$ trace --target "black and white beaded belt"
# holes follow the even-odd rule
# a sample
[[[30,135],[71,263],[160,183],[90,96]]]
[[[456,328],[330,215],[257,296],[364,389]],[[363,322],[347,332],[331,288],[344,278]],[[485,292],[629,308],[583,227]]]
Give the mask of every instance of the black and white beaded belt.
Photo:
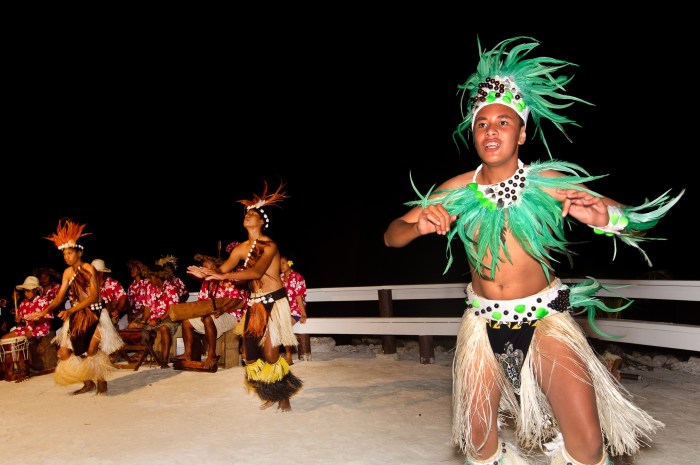
[[[286,288],[281,288],[277,290],[270,293],[259,295],[254,294],[250,296],[249,301],[251,304],[256,303],[261,303],[264,305],[269,304],[273,304],[274,302],[283,298],[287,298]]]
[[[91,309],[89,310],[96,311],[94,312],[100,311],[104,308],[102,302],[98,302],[98,303],[91,304],[89,308]]]
[[[545,317],[554,311],[559,312],[570,311],[569,299],[570,289],[558,279],[545,290],[537,294],[519,299],[507,300],[492,300],[476,295],[472,290],[471,282],[467,288],[467,310],[478,316],[488,320],[503,323],[525,323],[532,322]]]
[[[101,302],[91,304],[88,308],[90,310],[94,312],[98,312],[105,308],[102,301],[99,301]],[[76,306],[79,302],[75,301],[72,306]]]

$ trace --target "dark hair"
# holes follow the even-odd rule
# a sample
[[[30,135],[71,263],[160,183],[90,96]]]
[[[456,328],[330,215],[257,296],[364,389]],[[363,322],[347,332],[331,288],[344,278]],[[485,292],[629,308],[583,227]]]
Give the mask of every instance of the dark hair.
[[[51,279],[55,282],[61,281],[61,276],[56,270],[49,268],[36,268],[32,271],[32,275],[37,277],[37,278],[44,274],[48,275]]]
[[[147,277],[155,277],[165,281],[174,275],[171,269],[160,265],[155,265],[150,268],[148,272]]]
[[[127,263],[127,267],[130,269],[134,267],[138,268],[140,272],[142,277],[146,277],[148,275],[149,271],[148,267],[139,260],[135,259],[130,259]]]

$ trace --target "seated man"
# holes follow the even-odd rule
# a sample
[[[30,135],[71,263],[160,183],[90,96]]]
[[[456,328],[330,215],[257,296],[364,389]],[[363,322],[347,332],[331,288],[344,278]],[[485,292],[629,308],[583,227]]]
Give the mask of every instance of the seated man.
[[[247,299],[248,292],[242,285],[231,280],[226,279],[218,281],[202,281],[197,301],[225,298],[233,299],[241,302],[228,310],[220,308],[216,308],[213,313],[199,317],[187,319],[182,322],[182,333],[185,352],[175,359],[185,361],[192,361],[193,355],[193,350],[194,333],[204,334],[207,346],[207,357],[202,363],[202,368],[209,370],[218,361],[219,357],[216,353],[216,340],[228,331],[234,328],[241,320]],[[224,261],[209,256],[197,254],[195,260],[200,261],[204,267],[214,270]]]
[[[137,328],[142,330],[142,342],[147,343],[152,340],[151,332],[157,332],[160,336],[161,368],[169,368],[169,357],[173,336],[177,330],[179,324],[171,320],[168,313],[171,305],[179,303],[180,293],[171,283],[169,279],[172,275],[171,271],[159,265],[155,265],[149,272],[147,278],[149,282],[147,303],[144,308],[143,321],[134,322]]]

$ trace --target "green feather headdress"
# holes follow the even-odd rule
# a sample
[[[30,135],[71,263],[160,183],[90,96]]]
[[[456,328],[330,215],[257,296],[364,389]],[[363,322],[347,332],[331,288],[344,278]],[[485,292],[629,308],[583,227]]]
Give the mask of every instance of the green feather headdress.
[[[554,73],[567,66],[578,66],[573,63],[549,57],[525,58],[540,43],[534,39],[525,35],[504,40],[489,51],[483,51],[477,36],[480,59],[476,72],[472,74],[464,84],[457,86],[461,94],[461,111],[464,119],[453,133],[454,138],[458,137],[468,146],[466,137],[473,128],[473,119],[478,110],[489,104],[498,103],[512,107],[527,124],[528,114],[532,115],[532,119],[535,126],[533,137],[539,136],[551,158],[553,158],[541,127],[541,120],[545,119],[550,121],[571,141],[564,128],[564,124],[579,125],[572,120],[554,111],[570,107],[575,102],[593,105],[587,101],[566,94],[564,88],[574,77],[565,75],[553,76]]]

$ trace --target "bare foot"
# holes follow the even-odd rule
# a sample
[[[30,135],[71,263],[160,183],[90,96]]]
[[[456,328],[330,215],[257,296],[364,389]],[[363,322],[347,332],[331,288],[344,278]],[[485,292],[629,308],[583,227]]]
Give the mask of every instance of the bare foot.
[[[218,361],[220,357],[219,356],[215,356],[212,358],[207,357],[202,363],[202,368],[207,369],[207,370],[212,368]]]
[[[73,395],[76,395],[86,393],[91,391],[96,388],[95,387],[95,383],[93,381],[89,380],[84,382],[84,386],[80,389],[73,392]]]
[[[278,407],[278,411],[284,412],[288,412],[292,410],[291,406],[290,401],[289,399],[285,399],[280,401]]]
[[[106,395],[107,391],[107,381],[105,380],[98,380],[97,385],[97,390],[96,395]]]
[[[261,410],[265,410],[274,405],[274,402],[268,400],[259,406],[260,411]]]

